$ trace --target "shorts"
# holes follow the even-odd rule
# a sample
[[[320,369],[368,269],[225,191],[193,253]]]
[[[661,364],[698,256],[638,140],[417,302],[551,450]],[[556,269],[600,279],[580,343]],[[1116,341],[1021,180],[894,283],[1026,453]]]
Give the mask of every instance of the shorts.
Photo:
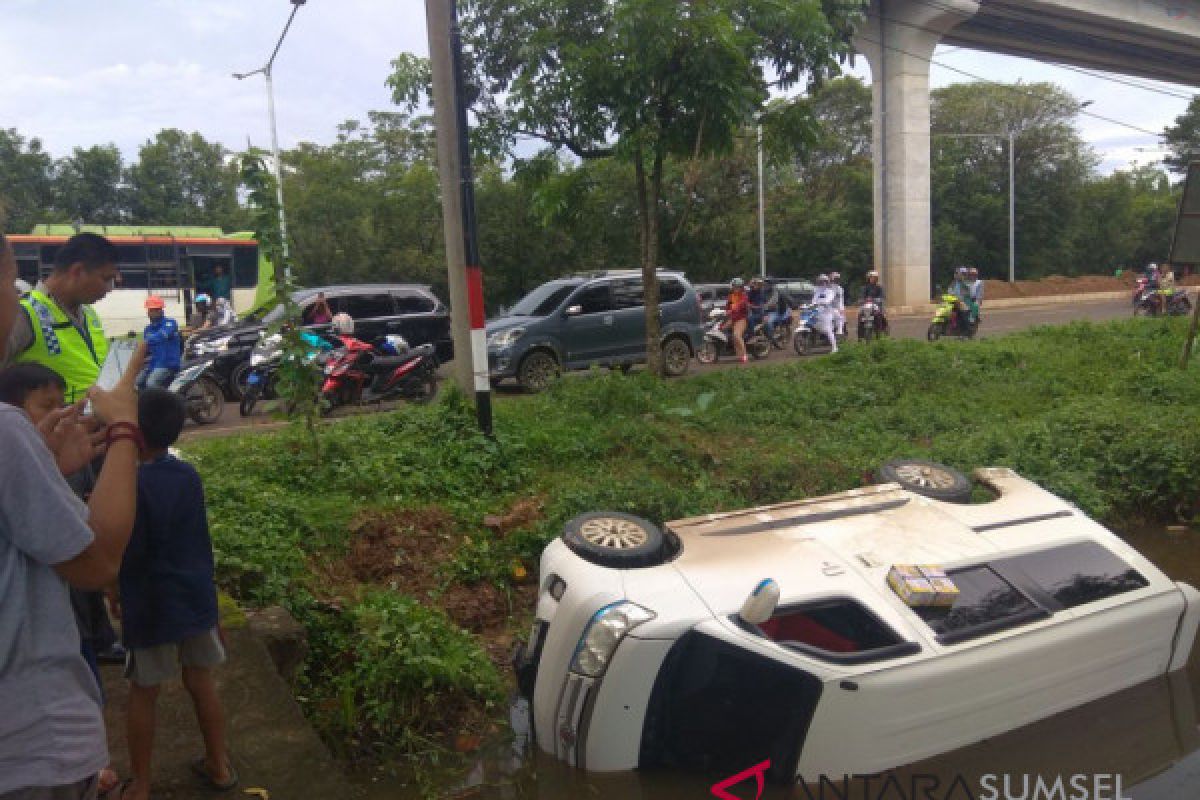
[[[143,648],[131,648],[128,652],[124,676],[138,686],[147,687],[159,685],[178,676],[180,666],[206,668],[218,666],[226,661],[226,653],[217,628],[213,627],[205,632],[178,642]]]

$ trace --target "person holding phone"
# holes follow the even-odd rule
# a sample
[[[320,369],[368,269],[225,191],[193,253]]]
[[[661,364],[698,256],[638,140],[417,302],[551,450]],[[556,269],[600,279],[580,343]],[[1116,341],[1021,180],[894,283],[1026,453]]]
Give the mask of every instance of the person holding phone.
[[[108,353],[108,341],[99,317],[91,306],[107,295],[119,281],[117,248],[105,237],[92,233],[80,233],[67,240],[58,250],[53,271],[20,301],[20,311],[13,324],[7,347],[1,350],[4,366],[13,363],[41,363],[61,375],[66,383],[66,399],[69,404],[85,398],[88,389],[95,384]]]

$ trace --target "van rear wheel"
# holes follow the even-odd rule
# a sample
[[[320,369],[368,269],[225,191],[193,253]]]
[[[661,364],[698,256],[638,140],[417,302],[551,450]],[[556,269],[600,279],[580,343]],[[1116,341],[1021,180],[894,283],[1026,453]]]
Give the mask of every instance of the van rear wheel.
[[[940,463],[921,459],[895,459],[885,463],[880,467],[878,476],[882,481],[896,483],[903,488],[920,495],[941,501],[961,504],[970,503],[972,488],[971,480],[959,471]]]

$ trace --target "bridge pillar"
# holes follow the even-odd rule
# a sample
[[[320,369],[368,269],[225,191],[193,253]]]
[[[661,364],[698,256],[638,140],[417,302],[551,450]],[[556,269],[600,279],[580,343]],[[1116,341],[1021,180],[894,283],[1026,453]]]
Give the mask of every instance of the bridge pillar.
[[[930,58],[943,35],[976,13],[980,0],[939,0],[938,4],[913,0],[873,0],[867,18],[855,39],[857,50],[865,55],[872,71],[874,194],[874,265],[881,275],[889,306],[910,306],[930,301],[931,234],[930,181],[930,110],[929,87]]]

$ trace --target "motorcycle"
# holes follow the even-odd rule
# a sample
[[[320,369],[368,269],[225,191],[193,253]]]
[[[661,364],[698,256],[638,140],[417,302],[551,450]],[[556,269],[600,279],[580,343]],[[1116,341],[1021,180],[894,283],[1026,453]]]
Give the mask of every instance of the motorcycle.
[[[818,321],[820,309],[817,305],[810,304],[802,306],[800,310],[799,321],[794,330],[792,336],[794,350],[800,355],[808,355],[816,353],[819,349],[830,350],[829,341],[825,333],[819,330]],[[840,342],[845,341],[845,333],[835,333],[836,339]]]
[[[245,380],[245,386],[239,406],[239,413],[243,416],[250,416],[260,400],[268,400],[277,398],[276,381],[279,368],[284,359],[283,336],[277,333],[262,338],[252,351]],[[304,360],[307,365],[323,370],[333,345],[328,341],[314,334],[302,334],[311,348],[305,355]]]
[[[1186,290],[1176,288],[1171,295],[1166,298],[1166,302],[1162,303],[1162,296],[1156,289],[1147,289],[1143,282],[1140,292],[1135,296],[1133,312],[1134,316],[1158,316],[1164,313],[1169,316],[1178,316],[1190,314],[1193,306]]]
[[[887,322],[886,317],[881,307],[875,300],[865,299],[859,306],[857,326],[857,337],[859,341],[868,342],[887,333]]]
[[[736,352],[734,347],[731,329],[722,328],[725,316],[725,310],[715,307],[709,314],[709,322],[704,334],[704,340],[696,354],[697,360],[704,364],[713,364],[722,356],[734,356]],[[769,355],[771,344],[765,333],[765,326],[761,322],[752,329],[747,329],[743,336],[747,353],[755,359],[763,359]]]
[[[341,347],[327,361],[324,368],[325,378],[321,393],[327,412],[341,405],[380,402],[399,397],[418,403],[425,403],[433,398],[437,390],[437,362],[434,344],[424,344],[411,349],[400,336],[392,335],[376,346],[350,336],[340,336]]]
[[[978,318],[971,320],[969,311],[964,310],[960,313],[957,309],[960,301],[955,294],[943,294],[927,332],[927,339],[932,342],[937,340],[943,336],[956,336],[962,338],[972,338],[976,335],[980,322]]]
[[[167,389],[183,398],[187,414],[196,424],[205,425],[215,423],[220,417],[224,409],[225,393],[221,382],[215,371],[211,368],[216,359],[205,359],[193,363],[179,372]]]

